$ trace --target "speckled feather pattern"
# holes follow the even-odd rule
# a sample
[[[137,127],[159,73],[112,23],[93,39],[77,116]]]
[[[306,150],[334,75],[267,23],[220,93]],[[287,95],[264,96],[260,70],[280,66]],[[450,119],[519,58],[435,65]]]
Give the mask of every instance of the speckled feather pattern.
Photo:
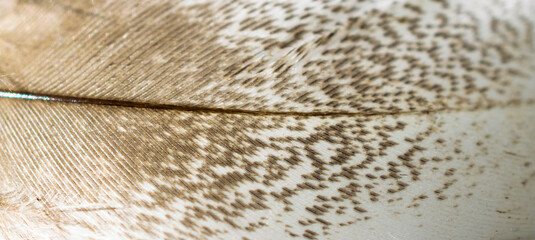
[[[526,0],[502,1],[411,0],[399,1],[249,1],[34,1],[6,4],[0,16],[0,90],[75,98],[96,99],[178,106],[168,109],[8,99],[0,99],[0,239],[487,239],[527,239],[535,237],[535,187],[535,77],[534,2]],[[180,109],[185,106],[199,107],[199,111]]]

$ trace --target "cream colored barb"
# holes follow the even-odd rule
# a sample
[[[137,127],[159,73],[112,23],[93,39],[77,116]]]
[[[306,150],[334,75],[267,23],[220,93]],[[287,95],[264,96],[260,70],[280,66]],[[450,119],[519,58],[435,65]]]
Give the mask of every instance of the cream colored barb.
[[[152,1],[58,0],[44,1],[0,0],[0,239],[392,239],[535,239],[535,103],[535,2],[528,0],[472,0],[326,1],[314,0]]]

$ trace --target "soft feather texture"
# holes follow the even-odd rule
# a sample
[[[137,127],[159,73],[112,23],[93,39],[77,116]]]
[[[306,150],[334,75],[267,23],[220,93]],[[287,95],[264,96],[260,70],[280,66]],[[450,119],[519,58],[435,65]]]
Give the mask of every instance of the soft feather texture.
[[[0,88],[6,91],[34,93],[68,99],[84,98],[86,103],[0,99],[0,179],[0,232],[5,239],[282,239],[293,237],[315,239],[488,239],[534,238],[535,232],[534,182],[535,178],[535,106],[533,3],[529,1],[415,1],[243,1],[41,1],[2,2],[0,21]],[[107,100],[130,103],[122,106],[99,105]]]

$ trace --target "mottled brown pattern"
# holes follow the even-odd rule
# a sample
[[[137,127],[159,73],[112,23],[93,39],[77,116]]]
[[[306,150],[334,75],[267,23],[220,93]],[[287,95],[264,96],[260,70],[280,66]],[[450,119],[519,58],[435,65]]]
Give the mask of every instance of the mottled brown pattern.
[[[71,102],[61,102],[0,98],[0,238],[9,239],[442,239],[532,238],[535,234],[534,180],[535,176],[535,79],[533,26],[535,5],[528,0],[428,1],[409,0],[399,1],[260,1],[244,0],[220,1],[22,1],[15,3],[6,1],[0,14],[0,90],[62,96]],[[162,109],[142,104],[164,104],[182,107]],[[94,99],[85,103],[75,103],[81,97]]]
[[[535,120],[533,107],[509,107],[504,116],[493,115],[497,110],[474,113],[439,113],[434,116],[416,115],[357,117],[296,117],[190,113],[171,110],[157,110],[11,100],[0,100],[4,114],[0,118],[3,123],[0,138],[7,151],[0,153],[2,179],[9,179],[8,189],[21,189],[35,206],[34,215],[43,212],[42,222],[61,223],[61,227],[85,228],[111,238],[120,236],[139,239],[151,237],[223,238],[233,236],[260,236],[255,234],[276,231],[283,237],[298,236],[313,238],[366,230],[359,228],[359,222],[379,218],[399,205],[416,210],[403,210],[426,215],[426,211],[418,211],[419,205],[432,201],[447,201],[449,207],[485,198],[492,186],[477,186],[481,180],[495,177],[507,178],[493,183],[513,187],[514,191],[508,190],[505,196],[531,196],[533,188],[521,185],[535,170],[524,162],[533,162],[532,158],[512,157],[510,153],[529,157],[533,152],[528,146],[535,129],[525,123]],[[533,219],[514,221],[519,226],[529,226]],[[500,207],[515,203],[500,200]],[[58,235],[74,233],[55,229]],[[471,126],[460,129],[451,128],[458,125]]]
[[[529,1],[515,1],[518,6],[512,7],[504,1],[482,2],[450,1],[446,4],[434,1],[385,1],[376,4],[365,1],[235,1],[170,2],[150,1],[112,1],[85,7],[70,3],[56,4],[65,11],[51,15],[63,21],[56,31],[65,32],[64,28],[77,29],[63,35],[46,34],[48,40],[34,45],[47,50],[43,52],[31,50],[37,57],[19,56],[25,60],[10,84],[2,83],[0,88],[49,94],[182,105],[270,111],[305,111],[388,112],[413,110],[456,109],[478,105],[485,106],[515,100],[531,99],[535,86],[531,78],[534,74],[533,25]],[[73,28],[71,15],[81,16]]]

